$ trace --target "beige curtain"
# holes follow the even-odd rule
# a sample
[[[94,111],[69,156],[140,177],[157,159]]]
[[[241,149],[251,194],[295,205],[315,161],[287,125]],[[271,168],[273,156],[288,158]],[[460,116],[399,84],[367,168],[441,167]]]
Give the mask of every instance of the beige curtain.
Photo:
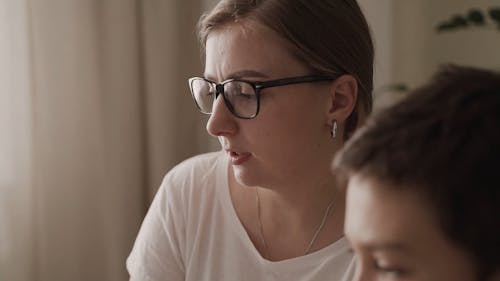
[[[30,155],[31,141],[33,135],[31,126],[32,114],[30,110],[30,98],[31,84],[29,72],[29,40],[26,32],[28,28],[26,3],[22,1],[0,1],[0,280],[32,280],[34,270],[32,257],[35,244],[33,240],[34,221],[32,216],[33,212],[32,183],[30,174],[31,168],[31,159]]]
[[[216,148],[204,130],[204,117],[197,113],[189,95],[186,78],[201,73],[201,62],[194,31],[195,23],[204,5],[203,1],[143,0],[0,0],[0,249],[0,280],[18,281],[99,280],[126,280],[125,260],[148,205],[166,171],[187,156]]]

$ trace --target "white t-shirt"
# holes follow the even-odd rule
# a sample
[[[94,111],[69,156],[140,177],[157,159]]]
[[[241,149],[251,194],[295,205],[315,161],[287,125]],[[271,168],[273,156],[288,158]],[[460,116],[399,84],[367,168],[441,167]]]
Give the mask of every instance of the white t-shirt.
[[[345,237],[322,249],[304,256],[275,262],[264,259],[254,246],[238,218],[231,201],[228,183],[228,156],[221,151],[197,156],[187,160],[177,166],[166,175],[143,222],[132,251],[127,260],[127,267],[132,281],[179,281],[183,280],[196,281],[210,280],[215,281],[232,281],[287,280],[322,281],[326,280],[341,281],[352,279],[354,268],[354,260]]]

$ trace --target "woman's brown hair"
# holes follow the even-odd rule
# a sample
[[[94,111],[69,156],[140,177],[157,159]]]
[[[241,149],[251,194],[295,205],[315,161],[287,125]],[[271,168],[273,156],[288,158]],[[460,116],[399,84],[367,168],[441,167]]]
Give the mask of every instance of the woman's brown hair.
[[[201,17],[198,27],[198,31],[200,42],[204,47],[209,33],[228,24],[247,20],[259,23],[274,31],[292,45],[292,54],[312,70],[314,74],[327,75],[334,77],[343,74],[349,74],[356,78],[358,85],[358,97],[355,108],[345,123],[345,137],[349,137],[371,111],[372,107],[373,67],[374,53],[373,44],[367,23],[364,16],[355,0],[222,0],[210,11]]]

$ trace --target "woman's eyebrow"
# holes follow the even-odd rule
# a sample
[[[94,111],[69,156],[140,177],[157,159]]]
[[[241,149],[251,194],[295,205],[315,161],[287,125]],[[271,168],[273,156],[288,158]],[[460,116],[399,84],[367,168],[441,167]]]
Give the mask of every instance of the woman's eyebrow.
[[[249,78],[249,77],[254,78],[268,78],[268,75],[264,74],[264,73],[253,70],[241,70],[230,74],[227,78],[230,79]]]
[[[253,78],[269,78],[269,76],[261,72],[253,70],[241,70],[231,73],[225,77],[224,77],[223,81],[225,80],[232,79]],[[204,77],[207,79],[212,81],[216,81],[218,79],[214,79],[215,77],[206,73],[205,72]]]

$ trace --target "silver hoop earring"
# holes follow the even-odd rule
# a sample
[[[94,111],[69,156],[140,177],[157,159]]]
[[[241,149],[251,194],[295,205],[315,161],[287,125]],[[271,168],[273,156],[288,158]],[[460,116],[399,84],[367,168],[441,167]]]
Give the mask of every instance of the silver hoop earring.
[[[336,138],[337,130],[337,122],[335,119],[332,124],[331,131],[331,138],[334,139]]]

